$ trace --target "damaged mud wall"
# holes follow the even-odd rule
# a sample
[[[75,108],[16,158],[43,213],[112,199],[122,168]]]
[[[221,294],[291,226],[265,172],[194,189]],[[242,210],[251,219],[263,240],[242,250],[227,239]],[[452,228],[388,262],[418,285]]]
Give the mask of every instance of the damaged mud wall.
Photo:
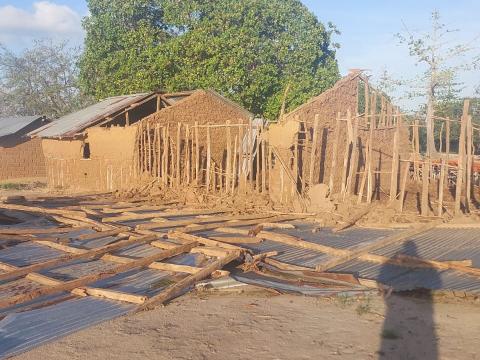
[[[0,181],[4,180],[34,178],[45,178],[46,174],[45,163],[45,159],[42,151],[40,139],[20,139],[16,137],[3,137],[0,141]]]
[[[134,148],[137,131],[136,125],[128,127],[95,127],[87,130],[84,139],[78,140],[43,139],[42,145],[46,160],[48,187],[67,189],[73,191],[109,191],[126,188],[131,185],[135,178],[133,162],[134,156]]]
[[[302,195],[308,201],[308,191],[319,183],[328,186],[321,191],[324,195],[342,194],[344,199],[347,195],[357,194],[365,189],[367,180],[361,179],[366,172],[365,164],[367,160],[370,166],[368,183],[372,187],[370,196],[376,200],[389,195],[391,179],[394,133],[398,132],[398,151],[408,148],[408,131],[402,127],[397,129],[397,121],[401,120],[394,107],[382,95],[378,95],[362,78],[360,73],[352,73],[338,82],[335,86],[283,117],[279,123],[271,126],[269,130],[269,139],[277,159],[273,170],[272,199],[280,203],[288,203]]]

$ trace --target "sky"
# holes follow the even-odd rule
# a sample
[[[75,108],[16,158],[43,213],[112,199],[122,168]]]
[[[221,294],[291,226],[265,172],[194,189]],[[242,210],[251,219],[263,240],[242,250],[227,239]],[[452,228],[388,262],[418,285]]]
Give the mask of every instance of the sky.
[[[395,38],[396,33],[409,31],[413,33],[428,31],[431,11],[438,10],[449,28],[461,30],[453,34],[451,40],[476,45],[472,40],[480,35],[480,22],[476,19],[480,11],[480,0],[344,0],[338,1],[326,0],[301,0],[324,24],[333,22],[341,33],[333,39],[341,45],[337,53],[337,57],[341,73],[346,74],[350,68],[368,69],[374,80],[386,69],[394,79],[408,79],[418,77],[422,70],[409,55],[408,49]],[[82,18],[88,14],[87,2],[83,0],[0,0],[0,42],[16,51],[29,46],[35,38],[51,38],[70,41],[72,45],[81,45],[84,34],[81,24]],[[472,94],[474,87],[480,85],[480,70],[462,75],[460,80],[465,83],[464,95]]]

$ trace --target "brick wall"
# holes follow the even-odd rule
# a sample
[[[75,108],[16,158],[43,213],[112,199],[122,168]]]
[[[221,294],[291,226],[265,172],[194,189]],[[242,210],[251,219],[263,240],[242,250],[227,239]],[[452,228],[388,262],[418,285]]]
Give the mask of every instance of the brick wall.
[[[19,143],[15,146],[3,147],[0,142],[0,180],[4,180],[26,178],[43,178],[46,176],[45,159],[41,147],[41,139],[32,139]]]

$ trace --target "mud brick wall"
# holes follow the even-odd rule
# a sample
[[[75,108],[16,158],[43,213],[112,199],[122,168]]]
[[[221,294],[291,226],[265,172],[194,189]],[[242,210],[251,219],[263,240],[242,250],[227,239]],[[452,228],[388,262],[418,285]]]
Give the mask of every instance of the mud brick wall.
[[[46,177],[45,159],[42,151],[40,139],[25,139],[16,142],[16,145],[11,145],[12,141],[9,141],[9,146],[2,146],[2,141],[0,141],[0,181],[3,180],[27,178],[42,178]]]
[[[107,128],[95,127],[88,130],[84,140],[67,140],[43,139],[42,146],[46,158],[47,180],[49,188],[58,188],[67,189],[73,192],[82,191],[110,191],[127,188],[132,185],[135,178],[133,163],[134,144],[137,130],[136,126],[129,127],[113,127]],[[83,148],[88,141],[90,149],[90,158],[83,159]]]
[[[168,125],[170,134],[173,143],[175,143],[178,123],[187,124],[192,127],[197,121],[198,125],[215,124],[225,124],[228,120],[232,124],[246,124],[252,115],[240,106],[209,91],[201,90],[197,90],[191,96],[179,101],[171,106],[151,115],[143,120],[149,122],[152,128],[157,124],[164,126]],[[225,128],[212,128],[210,132],[212,157],[217,164],[221,162],[226,150],[225,134],[226,134]],[[205,128],[199,128],[199,140],[203,145],[202,153],[206,151],[206,143],[207,133]],[[238,128],[232,128],[231,132],[232,140],[238,133]],[[185,135],[183,127],[182,134],[182,138]]]

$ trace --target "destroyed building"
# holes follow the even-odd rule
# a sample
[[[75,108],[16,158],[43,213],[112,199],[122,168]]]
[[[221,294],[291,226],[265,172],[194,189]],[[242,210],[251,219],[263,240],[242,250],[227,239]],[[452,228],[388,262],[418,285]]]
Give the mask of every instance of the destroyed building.
[[[42,146],[46,161],[48,185],[51,188],[61,188],[73,191],[110,191],[130,187],[144,171],[139,168],[138,155],[140,144],[139,129],[145,129],[147,123],[166,124],[180,123],[185,124],[199,124],[224,122],[229,117],[232,121],[249,119],[251,114],[236,104],[211,91],[198,90],[178,93],[151,93],[112,97],[74,113],[65,116],[54,121],[32,135],[42,138]],[[152,153],[154,149],[150,147],[148,152]]]
[[[341,193],[342,195],[365,194],[366,181],[369,182],[370,197],[381,198],[380,188],[390,188],[392,162],[395,134],[398,129],[397,151],[408,150],[408,130],[396,126],[402,121],[397,108],[391,104],[386,95],[370,87],[367,80],[360,71],[354,71],[340,80],[332,87],[282,117],[279,122],[269,127],[269,142],[277,159],[272,170],[271,195],[273,200],[279,203],[288,203],[299,197],[311,202],[308,192],[313,190],[316,185],[323,184],[321,192],[324,196]],[[368,177],[366,169],[367,162],[370,167]]]
[[[28,133],[35,130],[49,122],[44,116],[13,116],[11,117],[4,117],[0,118],[0,180],[44,178],[46,174],[44,157],[42,152],[40,139],[29,139]]]

